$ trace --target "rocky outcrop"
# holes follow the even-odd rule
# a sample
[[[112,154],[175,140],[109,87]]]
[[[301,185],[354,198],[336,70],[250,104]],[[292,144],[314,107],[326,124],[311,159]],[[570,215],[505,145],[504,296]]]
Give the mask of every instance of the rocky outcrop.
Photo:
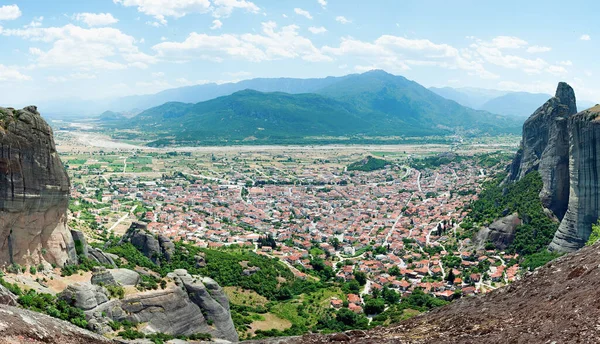
[[[15,306],[17,305],[17,297],[13,294],[7,289],[4,286],[0,285],[0,305],[4,305]]]
[[[489,227],[481,229],[478,233],[476,239],[479,243],[481,247],[487,242],[493,243],[496,248],[500,250],[505,250],[514,240],[517,227],[522,224],[522,222],[517,213],[501,218],[493,222]]]
[[[126,320],[139,325],[141,331],[148,333],[158,332],[173,335],[189,335],[199,333],[210,333],[213,337],[230,341],[238,341],[238,336],[231,318],[228,299],[220,286],[213,280],[209,278],[189,275],[186,270],[177,270],[168,276],[176,283],[163,290],[152,290],[128,295],[121,299],[109,299],[106,289],[100,286],[87,283],[80,283],[71,285],[60,294],[60,298],[83,310],[89,322],[90,329],[100,333],[111,332],[109,322]],[[94,273],[94,277],[99,276],[93,282],[119,280],[118,276],[106,276],[120,270],[110,270],[99,268]]]
[[[0,305],[0,343],[8,343],[12,344],[23,343],[50,343],[73,344],[94,344],[115,343],[104,337],[78,327],[68,322],[51,317],[44,314],[4,305]]]
[[[523,137],[521,145],[509,169],[508,180],[513,181],[520,180],[528,173],[535,170],[539,170],[543,183],[543,187],[540,193],[540,198],[544,207],[551,210],[558,219],[562,219],[567,209],[569,190],[569,162],[568,158],[569,148],[569,141],[568,118],[577,112],[575,95],[573,90],[568,84],[561,82],[557,88],[556,95],[535,111],[533,115],[529,117],[523,126]]]
[[[12,264],[31,265],[46,262],[61,266],[67,263],[76,263],[77,257],[72,237],[67,227],[67,211],[69,196],[69,180],[55,148],[52,130],[39,114],[36,107],[30,106],[20,110],[9,108],[0,108],[0,266]]]
[[[192,276],[188,274],[186,270],[177,270],[167,276],[172,278],[178,286],[183,286],[192,302],[202,309],[202,312],[207,319],[212,321],[218,334],[217,338],[221,338],[233,341],[238,341],[238,336],[231,318],[229,302],[222,288],[213,279],[206,277]]]
[[[176,247],[170,239],[162,235],[155,236],[147,230],[147,224],[140,222],[133,222],[121,240],[121,242],[129,242],[147,257],[156,264],[160,266],[160,260],[162,256],[168,261],[170,261]]]
[[[138,273],[132,270],[126,269],[107,269],[103,267],[94,267],[94,269],[91,280],[91,283],[97,285],[104,285],[127,286],[135,286],[140,282],[140,277]]]
[[[111,267],[117,267],[112,256],[103,252],[102,250],[92,247],[88,245],[85,236],[81,231],[75,230],[70,230],[77,253],[82,255],[91,260],[103,265]]]
[[[590,236],[592,224],[596,222],[600,214],[600,155],[600,106],[596,106],[569,118],[570,144],[569,164],[570,168],[570,191],[568,209],[566,215],[561,223],[549,248],[554,251],[573,251],[582,247]]]
[[[77,283],[68,286],[64,291],[59,294],[59,298],[65,301],[71,305],[86,311],[92,310],[105,303],[109,301],[108,293],[105,288],[87,283]]]

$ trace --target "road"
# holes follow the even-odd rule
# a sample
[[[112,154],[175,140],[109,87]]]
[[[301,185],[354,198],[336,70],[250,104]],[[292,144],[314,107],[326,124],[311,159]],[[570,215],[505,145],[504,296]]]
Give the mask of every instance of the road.
[[[130,212],[124,215],[108,229],[109,233],[111,231],[123,221],[129,217],[134,212],[137,207],[137,205],[135,205],[131,208]]]
[[[421,192],[422,194],[422,190],[420,182],[421,176],[421,172],[419,172],[418,174],[417,185],[420,193]]]
[[[124,161],[123,174],[126,173],[127,162],[127,158],[124,158]]]
[[[402,217],[403,217],[404,213],[403,210],[397,218],[388,234],[385,239],[384,244],[387,244],[389,239],[396,227]],[[411,193],[411,195],[407,201],[405,205],[406,207],[408,204],[411,200],[414,194],[415,193]]]

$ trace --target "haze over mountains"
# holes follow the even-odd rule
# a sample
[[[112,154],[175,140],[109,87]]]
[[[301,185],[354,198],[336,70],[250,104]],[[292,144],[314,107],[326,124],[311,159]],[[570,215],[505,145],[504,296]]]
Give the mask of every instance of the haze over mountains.
[[[553,95],[542,93],[514,92],[497,90],[464,87],[460,88],[444,87],[441,88],[431,87],[430,90],[444,97],[455,101],[462,105],[476,109],[483,110],[502,115],[525,118],[535,111],[535,110]],[[582,110],[592,107],[596,104],[586,100],[578,100],[577,107]]]
[[[487,112],[474,110],[442,97],[413,81],[381,71],[372,71],[363,74],[334,78],[299,80],[295,79],[261,79],[253,85],[248,81],[242,85],[253,86],[253,90],[247,89],[200,103],[171,102],[149,109],[130,119],[125,119],[111,125],[123,129],[136,129],[146,133],[159,134],[175,143],[201,144],[236,141],[291,142],[317,136],[409,136],[446,135],[458,132],[484,134],[519,133],[521,124],[516,120]],[[197,90],[206,86],[195,86],[177,93],[179,98],[189,101],[192,97],[201,98],[214,96],[220,92],[227,93],[241,85],[229,84],[213,88],[211,92],[202,93]],[[114,119],[114,113],[105,113],[102,117]],[[264,92],[282,88],[290,92]]]

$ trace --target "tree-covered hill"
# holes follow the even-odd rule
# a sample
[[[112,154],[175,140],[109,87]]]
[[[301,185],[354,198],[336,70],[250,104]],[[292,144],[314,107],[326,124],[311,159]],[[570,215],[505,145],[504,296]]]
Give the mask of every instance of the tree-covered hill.
[[[362,137],[404,137],[443,136],[456,133],[478,135],[520,132],[520,123],[504,117],[464,107],[453,101],[448,100],[409,80],[380,71],[366,73],[339,78],[314,93],[292,94],[279,92],[265,93],[252,90],[243,90],[230,95],[195,104],[171,102],[147,110],[132,118],[112,125],[119,128],[139,130],[157,140],[154,144],[190,144],[307,143],[316,137]]]

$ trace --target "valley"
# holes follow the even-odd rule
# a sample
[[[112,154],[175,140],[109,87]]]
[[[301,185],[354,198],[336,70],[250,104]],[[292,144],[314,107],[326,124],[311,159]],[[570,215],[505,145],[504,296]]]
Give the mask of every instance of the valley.
[[[309,330],[328,331],[388,324],[462,296],[485,293],[517,279],[519,254],[491,250],[482,243],[472,243],[470,231],[460,226],[467,213],[463,210],[481,190],[482,183],[498,173],[518,144],[518,138],[509,136],[492,140],[458,140],[451,144],[407,145],[257,146],[155,148],[117,141],[93,132],[57,130],[57,148],[69,174],[72,185],[69,226],[83,231],[91,242],[100,244],[113,235],[120,236],[136,221],[146,221],[149,232],[205,250],[208,275],[224,286],[232,307],[232,316],[241,339],[302,334]],[[293,279],[307,284],[290,288],[288,296],[277,296],[276,290],[258,288],[253,284],[243,284],[223,274],[218,261],[211,261],[211,253],[243,263],[245,255],[251,254],[276,262],[293,273]],[[354,171],[349,167],[369,156],[386,161],[387,166],[373,166],[363,171]],[[338,324],[330,317],[349,308],[353,319],[349,324]],[[427,302],[412,300],[410,296],[412,290],[423,290]],[[255,272],[247,268],[242,270],[251,278]]]

